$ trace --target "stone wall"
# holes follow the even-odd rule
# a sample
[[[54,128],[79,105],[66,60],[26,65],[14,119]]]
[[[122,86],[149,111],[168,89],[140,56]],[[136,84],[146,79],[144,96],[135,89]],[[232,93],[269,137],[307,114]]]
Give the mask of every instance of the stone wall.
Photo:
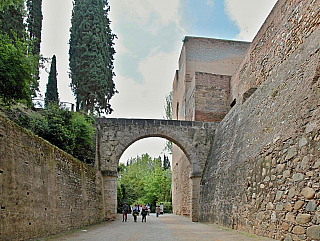
[[[172,199],[173,213],[179,215],[190,217],[191,213],[191,186],[189,178],[191,172],[190,168],[190,164],[185,155],[178,146],[174,145],[173,144],[172,173],[173,178],[172,183]]]
[[[232,80],[236,87],[233,91],[233,95],[239,97],[256,83],[258,88],[244,103],[238,101],[220,124],[216,132],[213,146],[201,181],[200,204],[200,221],[216,223],[225,226],[281,240],[309,240],[320,239],[320,189],[319,185],[320,157],[320,54],[319,1],[298,1],[280,0],[275,7],[254,41],[242,66]],[[260,46],[259,52],[256,46]],[[262,59],[266,60],[264,65]]]
[[[0,117],[0,203],[1,207],[0,214],[0,240],[23,240],[46,236],[96,223],[103,220],[102,201],[101,189],[102,185],[102,179],[101,175],[91,168],[40,138],[21,128],[4,118]]]
[[[299,46],[303,44],[318,27],[320,19],[320,9],[318,0],[279,0],[271,12],[260,30],[255,37],[245,57],[238,70],[233,77],[231,81],[231,92],[230,103],[235,99],[239,102],[241,102],[243,94],[252,87],[258,87],[271,75],[276,72],[278,67],[291,56],[293,55]]]
[[[230,109],[228,96],[229,92],[230,76],[234,74],[248,48],[251,43],[246,42],[186,36],[181,52],[179,60],[179,70],[176,71],[173,83],[173,119],[192,121],[220,121]],[[191,170],[188,159],[178,146],[173,145],[173,180],[177,180],[178,183],[173,182],[173,209],[175,213],[187,216],[193,212],[192,207],[188,204],[192,203],[190,194],[196,180],[191,180],[189,171]]]

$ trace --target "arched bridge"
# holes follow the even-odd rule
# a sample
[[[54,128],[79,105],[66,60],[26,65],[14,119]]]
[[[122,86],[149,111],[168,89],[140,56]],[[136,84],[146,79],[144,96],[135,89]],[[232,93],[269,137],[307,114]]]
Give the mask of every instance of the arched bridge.
[[[97,169],[101,170],[103,176],[104,186],[104,198],[105,214],[106,218],[113,218],[116,213],[117,199],[116,188],[117,169],[119,162],[121,156],[130,145],[139,140],[150,137],[161,137],[173,142],[180,147],[187,157],[190,163],[191,170],[190,177],[192,181],[192,208],[192,220],[197,222],[198,216],[198,203],[200,179],[205,165],[212,142],[215,130],[218,124],[214,122],[199,122],[171,120],[141,119],[126,119],[104,118],[96,118],[96,126],[97,130],[96,135],[97,144],[95,165]]]

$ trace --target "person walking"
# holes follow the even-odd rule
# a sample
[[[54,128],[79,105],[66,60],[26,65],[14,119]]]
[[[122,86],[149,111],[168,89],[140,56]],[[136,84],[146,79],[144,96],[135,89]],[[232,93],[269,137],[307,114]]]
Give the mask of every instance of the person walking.
[[[142,222],[145,221],[146,223],[147,210],[146,206],[143,205],[141,211],[142,218]]]
[[[160,211],[160,206],[158,204],[156,207],[156,217],[159,217]]]
[[[149,202],[146,206],[147,210],[147,214],[149,217],[150,213],[150,207]]]
[[[127,216],[129,209],[129,208],[126,203],[124,203],[122,212],[123,214],[123,218],[122,222],[125,222],[123,221],[127,222]]]
[[[132,209],[132,214],[134,218],[134,222],[137,222],[137,218],[138,214],[139,213],[137,204],[135,204],[135,205]]]

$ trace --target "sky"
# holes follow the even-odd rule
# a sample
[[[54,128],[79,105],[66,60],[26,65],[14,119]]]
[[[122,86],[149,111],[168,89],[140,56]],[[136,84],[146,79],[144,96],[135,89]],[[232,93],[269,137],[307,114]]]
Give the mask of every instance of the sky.
[[[114,111],[108,118],[142,118],[163,119],[165,115],[164,109],[165,103],[165,97],[171,90],[175,71],[178,67],[178,61],[184,36],[194,36],[245,41],[252,41],[277,0],[142,0],[109,0],[110,9],[109,18],[112,22],[111,26],[112,30],[117,36],[115,43],[116,54],[114,63],[116,76],[114,81],[119,92],[111,100],[111,104]],[[51,57],[55,54],[57,58],[58,86],[60,101],[74,103],[74,97],[70,88],[68,53],[71,22],[72,0],[46,0],[42,2],[43,18],[41,52],[44,57]],[[158,138],[148,138],[139,141],[130,146],[124,153],[119,162],[125,162],[132,157],[146,153],[154,157],[163,156],[162,152],[165,145],[165,140]],[[40,90],[44,98],[50,65],[48,63],[45,70],[41,70],[40,81]]]

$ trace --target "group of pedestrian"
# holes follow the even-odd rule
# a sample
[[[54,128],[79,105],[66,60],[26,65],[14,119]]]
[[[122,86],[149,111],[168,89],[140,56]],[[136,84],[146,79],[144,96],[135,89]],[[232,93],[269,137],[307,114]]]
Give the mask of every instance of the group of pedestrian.
[[[145,205],[139,205],[139,203],[136,203],[132,208],[132,215],[134,219],[134,222],[137,222],[137,218],[140,214],[142,217],[142,222],[146,222],[146,216],[150,214],[150,206],[149,204]],[[123,218],[122,222],[127,222],[127,214],[131,212],[130,207],[125,203],[123,206],[122,214],[123,212]]]

